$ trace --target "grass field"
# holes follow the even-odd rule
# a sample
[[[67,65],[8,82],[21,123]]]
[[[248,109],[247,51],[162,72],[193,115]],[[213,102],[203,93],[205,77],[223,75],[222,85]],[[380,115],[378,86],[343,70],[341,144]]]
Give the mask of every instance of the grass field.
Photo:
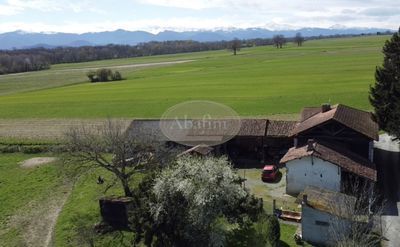
[[[123,191],[118,184],[106,191],[106,187],[111,184],[114,178],[110,173],[102,169],[95,169],[90,172],[82,175],[76,182],[72,191],[60,214],[55,228],[54,241],[54,246],[89,246],[88,242],[91,238],[95,239],[95,246],[127,246],[131,246],[134,234],[130,232],[116,232],[102,235],[98,235],[93,232],[93,226],[101,221],[99,209],[99,204],[98,200],[102,197],[108,195],[123,195]],[[98,176],[102,176],[105,180],[105,184],[100,185],[96,183]],[[132,187],[134,187],[140,180],[141,175],[137,175],[133,180]],[[122,245],[121,241],[126,244]]]
[[[72,175],[66,176],[65,168],[56,163],[28,169],[20,167],[20,162],[38,156],[15,153],[16,154],[0,154],[0,246],[47,246],[44,241],[51,235],[50,246],[89,246],[89,240],[95,236],[95,246],[123,246],[122,243],[129,247],[134,236],[131,232],[117,232],[101,235],[94,235],[88,231],[100,220],[98,199],[105,195],[121,195],[122,191],[118,185],[110,189],[105,193],[106,187],[114,180],[109,172],[99,169],[95,169],[83,174],[71,185]],[[291,225],[281,224],[281,239],[284,246],[295,246],[293,235],[298,227]],[[98,175],[104,177],[106,182],[103,186],[96,183]],[[132,186],[138,183],[142,175],[138,174],[132,182]],[[56,223],[53,227],[49,227],[49,222],[55,221],[57,219]],[[53,214],[57,207],[61,212]],[[51,154],[39,154],[42,156]],[[49,230],[52,234],[48,235]]]
[[[296,47],[291,44],[281,50],[270,46],[243,49],[238,56],[232,56],[228,51],[219,51],[101,61],[87,63],[55,65],[51,70],[17,75],[0,76],[0,118],[6,119],[33,118],[76,118],[133,117],[142,118],[159,117],[167,108],[182,101],[198,99],[211,100],[229,105],[243,116],[249,116],[297,113],[303,106],[318,105],[324,102],[341,103],[364,109],[370,109],[368,98],[369,85],[374,83],[374,70],[382,61],[381,49],[388,36],[373,36],[352,38],[316,40],[306,42],[303,47]],[[145,63],[149,63],[182,60],[195,60],[187,63],[173,65],[135,68],[122,68],[123,75],[128,79],[120,82],[93,84],[86,82],[85,68],[109,67]]]
[[[38,246],[38,242],[44,244],[47,237],[46,230],[49,226],[50,218],[55,206],[66,190],[66,186],[64,182],[63,178],[56,166],[50,165],[34,168],[21,168],[19,162],[34,157],[33,155],[17,154],[1,154],[0,160],[0,246]]]

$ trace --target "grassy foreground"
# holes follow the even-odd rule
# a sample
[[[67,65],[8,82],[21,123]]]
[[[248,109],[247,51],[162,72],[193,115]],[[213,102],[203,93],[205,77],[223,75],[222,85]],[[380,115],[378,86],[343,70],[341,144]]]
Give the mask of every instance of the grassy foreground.
[[[95,246],[129,246],[134,234],[127,232],[116,232],[99,236],[93,235],[87,230],[100,220],[98,199],[104,195],[119,194],[123,193],[117,185],[104,193],[106,186],[114,180],[109,173],[99,170],[95,170],[82,176],[76,181],[74,186],[65,186],[65,176],[56,164],[51,164],[29,169],[21,168],[19,163],[30,158],[39,156],[37,155],[18,154],[0,154],[0,246],[44,246],[50,228],[46,225],[49,221],[49,216],[53,210],[52,206],[62,207],[51,235],[50,246],[88,246],[90,238],[95,237]],[[295,246],[293,235],[296,230],[296,226],[281,224],[281,238],[283,246]],[[106,179],[106,184],[98,185],[95,180],[100,175]],[[64,205],[58,203],[60,195],[68,195]],[[135,179],[136,183],[140,181],[140,176]]]
[[[43,243],[47,236],[45,230],[50,219],[45,214],[50,214],[59,197],[65,192],[65,187],[63,179],[58,170],[55,166],[50,165],[34,168],[24,168],[20,167],[20,162],[33,157],[33,155],[19,154],[0,154],[0,246],[36,246],[39,242]]]
[[[374,70],[382,61],[381,49],[388,36],[373,36],[352,38],[316,40],[306,42],[303,47],[296,47],[290,44],[282,50],[269,46],[243,49],[237,57],[226,51],[220,51],[140,58],[102,61],[78,64],[57,65],[48,71],[0,77],[0,114],[0,118],[93,118],[116,117],[138,117],[142,118],[159,117],[168,108],[177,103],[188,100],[212,100],[229,105],[240,114],[246,116],[296,113],[304,106],[321,104],[322,102],[341,103],[364,109],[370,109],[368,98],[369,85],[374,83]],[[92,84],[85,82],[85,68],[118,66],[122,65],[176,60],[196,60],[188,63],[172,65],[141,68],[127,68],[121,69],[127,80],[119,82]],[[30,92],[22,92],[28,86]]]

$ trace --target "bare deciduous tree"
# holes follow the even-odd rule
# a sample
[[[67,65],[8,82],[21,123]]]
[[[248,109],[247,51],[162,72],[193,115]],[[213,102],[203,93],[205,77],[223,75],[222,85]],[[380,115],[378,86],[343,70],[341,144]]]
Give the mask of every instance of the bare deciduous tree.
[[[241,41],[239,39],[235,38],[232,42],[231,40],[230,47],[231,51],[232,50],[234,55],[237,55],[237,52],[240,51],[241,47]]]
[[[297,33],[295,37],[294,36],[294,41],[297,45],[298,46],[302,46],[302,44],[303,44],[305,40],[301,33]]]
[[[346,185],[345,188],[346,193],[354,195],[341,197],[341,200],[334,203],[332,203],[331,209],[337,216],[333,217],[330,226],[330,235],[335,246],[342,247],[346,247],[350,246],[357,247],[368,247],[379,246],[384,234],[384,230],[381,221],[381,215],[383,214],[385,207],[385,203],[379,196],[374,187],[374,184],[367,182],[356,177],[352,177],[351,182]]]
[[[124,190],[125,196],[132,196],[132,192],[129,184],[134,174],[160,164],[160,160],[154,143],[148,144],[138,142],[127,133],[122,122],[108,120],[101,126],[82,126],[72,129],[66,133],[66,146],[72,161],[80,166],[89,168],[98,167],[102,168],[114,174],[116,178],[121,184]]]
[[[276,47],[277,48],[282,48],[285,43],[286,45],[286,40],[284,36],[282,35],[275,35],[272,40],[274,44]]]

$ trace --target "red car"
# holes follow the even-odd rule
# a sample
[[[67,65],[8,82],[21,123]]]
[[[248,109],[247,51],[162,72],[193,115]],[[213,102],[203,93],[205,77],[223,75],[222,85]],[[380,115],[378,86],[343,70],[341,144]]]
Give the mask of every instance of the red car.
[[[265,166],[264,166],[261,177],[262,181],[266,182],[267,181],[275,181],[277,177],[279,170],[277,166],[275,165],[267,165]]]

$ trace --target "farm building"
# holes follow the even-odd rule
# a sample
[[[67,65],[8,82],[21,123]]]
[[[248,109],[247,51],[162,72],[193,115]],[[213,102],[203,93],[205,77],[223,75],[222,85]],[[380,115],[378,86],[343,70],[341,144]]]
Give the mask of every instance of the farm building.
[[[240,119],[240,128],[233,138],[224,143],[213,147],[212,153],[216,155],[227,155],[235,165],[250,167],[261,167],[266,162],[278,162],[285,152],[292,146],[293,140],[290,135],[297,122],[293,121],[279,121],[264,119]],[[127,131],[132,137],[142,141],[151,141],[164,143],[166,145],[178,147],[186,151],[190,146],[180,144],[168,138],[162,131],[160,126],[161,120],[133,120]],[[218,137],[218,133],[212,133],[213,137]],[[209,137],[210,133],[202,134]],[[220,139],[225,138],[221,135]]]
[[[296,123],[295,121],[280,121],[264,119],[243,119],[241,122],[241,128],[235,137],[224,144],[223,144],[225,152],[236,165],[240,166],[261,168],[266,163],[273,163],[278,162],[285,152],[291,147],[293,140],[290,135]]]
[[[310,140],[308,144],[304,146],[291,148],[281,160],[281,163],[285,163],[287,170],[286,177],[287,181],[286,190],[287,194],[296,195],[302,191],[308,186],[314,186],[337,192],[343,192],[348,173],[353,174],[375,182],[377,178],[377,174],[375,166],[372,162],[367,159],[343,149],[336,147],[334,148],[322,143]]]
[[[331,107],[328,104],[321,107],[317,108],[305,108],[302,113],[302,119],[294,128],[291,135],[294,139],[294,146],[285,154],[280,163],[286,165],[287,171],[286,177],[287,183],[286,190],[288,194],[297,195],[308,186],[314,186],[338,192],[344,192],[346,188],[346,183],[352,180],[354,175],[363,180],[369,182],[376,182],[377,178],[377,173],[375,165],[373,162],[373,141],[378,139],[378,125],[374,122],[370,113],[342,105],[338,105]]]
[[[313,187],[307,187],[298,197],[297,202],[302,204],[302,216],[301,227],[302,239],[312,244],[319,246],[326,246],[333,245],[333,240],[345,237],[350,232],[352,220],[351,219],[352,209],[356,203],[356,198],[340,193]]]
[[[306,144],[309,139],[315,139],[350,150],[354,153],[373,161],[373,149],[374,141],[379,139],[378,133],[379,129],[378,125],[373,119],[371,113],[340,104],[332,106],[326,104],[319,107],[307,107],[303,109],[300,121],[293,130],[291,136],[294,138],[295,146],[302,146]]]

